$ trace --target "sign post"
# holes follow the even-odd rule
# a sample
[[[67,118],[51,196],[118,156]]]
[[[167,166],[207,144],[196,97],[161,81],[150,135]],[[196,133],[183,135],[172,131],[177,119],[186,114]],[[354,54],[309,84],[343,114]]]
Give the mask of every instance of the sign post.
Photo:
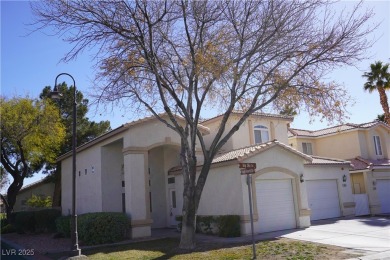
[[[253,218],[252,199],[252,190],[251,186],[252,180],[252,174],[255,173],[256,165],[256,163],[239,163],[239,167],[241,171],[241,175],[247,175],[248,195],[249,199],[250,215],[251,228],[252,242],[253,259],[257,259],[256,256],[255,242],[254,235]]]

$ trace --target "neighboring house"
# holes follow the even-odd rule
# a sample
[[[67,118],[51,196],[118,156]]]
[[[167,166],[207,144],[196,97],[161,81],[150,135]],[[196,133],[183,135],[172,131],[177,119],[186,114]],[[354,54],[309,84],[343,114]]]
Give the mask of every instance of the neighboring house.
[[[45,197],[49,196],[53,198],[55,184],[45,178],[41,180],[30,184],[23,187],[19,192],[16,198],[16,201],[14,207],[14,211],[23,211],[28,210],[31,208],[26,204],[29,199],[34,195],[41,197]]]
[[[198,215],[223,215],[232,214],[241,216],[241,234],[250,234],[248,191],[245,176],[241,175],[238,165],[241,162],[257,163],[256,173],[252,177],[255,233],[287,229],[309,227],[312,220],[344,216],[353,216],[355,212],[355,205],[349,178],[350,161],[307,155],[288,145],[288,126],[292,121],[293,117],[258,113],[251,116],[247,120],[224,146],[214,160],[199,204]],[[179,157],[180,151],[180,138],[175,132],[153,117],[148,118],[125,124],[77,148],[76,186],[77,192],[77,214],[106,211],[125,212],[131,217],[132,237],[150,236],[152,228],[168,227],[176,225],[175,215],[181,215],[183,186]],[[62,213],[66,215],[71,211],[72,177],[72,153],[67,153],[57,159],[62,162]],[[202,122],[199,128],[205,139],[206,145],[210,142],[221,119],[221,115]],[[237,112],[228,122],[228,126],[239,120]],[[198,152],[198,164],[202,165],[202,152]]]
[[[378,214],[383,213],[390,213],[390,162],[389,158],[390,152],[390,126],[380,121],[358,124],[344,124],[316,131],[312,131],[297,129],[289,129],[289,142],[292,147],[306,154],[346,159],[352,162],[352,167],[350,170],[350,179],[356,204],[356,215]]]

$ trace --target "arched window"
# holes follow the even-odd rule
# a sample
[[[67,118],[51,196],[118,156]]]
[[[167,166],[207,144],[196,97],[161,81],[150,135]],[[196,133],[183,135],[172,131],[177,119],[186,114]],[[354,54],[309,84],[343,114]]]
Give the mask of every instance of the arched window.
[[[269,140],[269,132],[267,127],[262,125],[258,125],[254,126],[254,136],[255,142],[256,144],[268,142]]]

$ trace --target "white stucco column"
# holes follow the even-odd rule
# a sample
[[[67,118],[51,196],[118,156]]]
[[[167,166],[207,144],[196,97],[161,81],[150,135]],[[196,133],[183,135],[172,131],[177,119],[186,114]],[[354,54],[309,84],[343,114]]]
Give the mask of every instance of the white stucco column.
[[[124,169],[125,191],[125,198],[126,212],[131,218],[131,237],[133,238],[151,236],[151,225],[152,221],[150,217],[149,199],[148,180],[149,182],[148,169],[148,160],[147,151],[132,151],[126,150],[124,153]]]

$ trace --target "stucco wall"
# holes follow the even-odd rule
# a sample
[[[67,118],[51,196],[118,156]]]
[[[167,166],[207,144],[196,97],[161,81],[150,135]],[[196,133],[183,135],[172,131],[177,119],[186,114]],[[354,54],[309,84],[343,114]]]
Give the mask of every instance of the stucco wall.
[[[77,204],[76,213],[81,214],[91,212],[101,212],[103,209],[102,186],[102,154],[101,147],[114,143],[121,139],[123,136],[123,132],[111,138],[109,138],[77,153],[76,162],[76,200]],[[71,213],[72,205],[72,156],[62,159],[61,176],[62,193],[61,196],[62,214],[67,215]],[[112,179],[109,185],[116,181]],[[103,166],[108,163],[105,159]],[[119,199],[118,203],[122,201]],[[119,153],[117,149],[116,153]],[[118,208],[116,204],[115,208]]]
[[[252,116],[245,122],[244,122],[237,132],[232,136],[232,143],[233,149],[237,149],[243,147],[255,144],[254,131],[254,127],[257,125],[262,125],[268,127],[269,141],[276,139],[281,143],[288,144],[287,127],[287,122],[289,121],[257,116]],[[233,125],[239,121],[235,116],[231,120],[231,125]]]
[[[230,214],[241,215],[243,214],[243,205],[241,185],[240,186],[241,178],[238,167],[236,165],[232,166],[214,168],[210,170],[202,195],[199,205],[197,215],[226,215]],[[183,202],[183,179],[182,175],[177,175],[175,184],[177,197],[177,208],[182,210]],[[180,211],[178,215],[182,215]]]
[[[180,136],[161,122],[155,119],[133,126],[128,130],[124,139],[124,148],[131,147],[148,147],[153,146],[164,143],[167,141],[166,137],[169,137],[171,142],[175,143],[180,144]]]
[[[316,151],[318,156],[330,157],[337,158],[348,159],[363,155],[361,153],[358,134],[357,130],[352,132],[340,132],[340,133],[322,137],[321,138],[317,138],[316,143]]]
[[[218,120],[211,120],[213,121],[208,121],[203,124],[210,129],[210,134],[204,136],[204,141],[206,145],[206,147],[210,147],[211,144],[216,135],[217,132],[220,125],[220,121]],[[233,145],[232,138],[230,138],[225,144],[221,150],[225,152],[233,149]],[[231,127],[229,120],[226,125],[226,127],[222,137],[226,135],[226,131]]]
[[[166,215],[167,204],[166,183],[166,173],[164,169],[164,147],[159,147],[149,151],[149,156],[150,184],[151,182],[150,188],[152,205],[151,216],[153,221],[152,228],[157,228],[166,227],[167,222]]]
[[[340,206],[341,212],[343,216],[353,216],[355,213],[354,199],[353,197],[350,177],[349,172],[349,168],[345,166],[323,165],[306,165],[305,169],[304,178],[306,181],[313,180],[337,180],[338,191],[340,200]],[[343,182],[343,178],[344,174],[347,178],[346,182]]]
[[[100,147],[94,146],[87,150],[77,154],[76,180],[77,194],[76,198],[77,200],[77,213],[80,214],[91,212],[102,212],[102,191],[101,160],[102,162]]]
[[[256,144],[255,143],[254,138],[254,126],[258,125],[262,125],[267,127],[269,132],[269,141],[276,139],[282,143],[288,144],[287,127],[288,120],[257,116],[250,116],[240,127],[238,131],[231,137],[223,147],[223,151],[228,151]],[[204,137],[206,143],[208,147],[214,138],[215,137],[215,133],[219,127],[220,121],[218,120],[211,120],[213,121],[203,123],[204,125],[210,128],[210,134]],[[238,122],[239,118],[238,116],[232,116],[227,122],[225,131],[223,136]]]
[[[122,151],[123,147],[123,143],[122,139],[118,141],[111,144],[106,145],[101,148],[101,165],[102,169],[101,173],[102,183],[101,181],[102,199],[102,210],[106,212],[122,212],[122,191],[124,190],[122,187],[122,181],[123,177],[122,175],[123,155]]]
[[[316,149],[316,144],[317,140],[313,138],[301,138],[303,137],[298,138],[294,137],[289,139],[289,145],[295,149],[301,152],[303,152],[303,148],[302,143],[311,143],[312,149],[312,155],[318,155],[318,153]]]

